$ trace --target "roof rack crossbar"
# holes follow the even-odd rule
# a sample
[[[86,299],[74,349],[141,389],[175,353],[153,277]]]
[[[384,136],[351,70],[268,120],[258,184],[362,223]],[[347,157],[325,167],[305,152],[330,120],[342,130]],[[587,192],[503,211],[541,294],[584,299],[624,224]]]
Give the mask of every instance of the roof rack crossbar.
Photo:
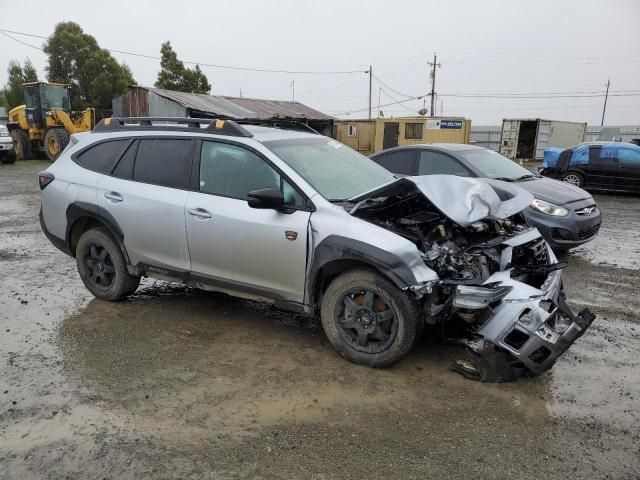
[[[235,122],[242,125],[249,125],[264,126],[283,129],[306,131],[319,135],[322,135],[306,123],[298,120],[273,118],[271,119],[252,119],[235,119]]]
[[[97,132],[121,131],[126,130],[151,130],[174,131],[184,131],[188,129],[196,129],[220,135],[236,136],[243,137],[252,137],[251,133],[233,120],[184,117],[112,117],[101,120],[92,131]],[[204,129],[201,126],[207,125]]]

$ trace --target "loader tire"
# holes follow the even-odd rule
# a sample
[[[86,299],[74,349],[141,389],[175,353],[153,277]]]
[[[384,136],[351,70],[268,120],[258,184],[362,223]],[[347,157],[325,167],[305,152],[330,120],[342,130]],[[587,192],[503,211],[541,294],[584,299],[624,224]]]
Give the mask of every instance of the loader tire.
[[[54,128],[47,131],[45,135],[44,144],[45,153],[51,162],[55,161],[66,147],[68,145],[70,138],[69,134],[64,130],[60,128]]]
[[[17,129],[12,131],[13,144],[16,157],[19,160],[31,159],[33,154],[31,141],[26,131],[21,129]]]

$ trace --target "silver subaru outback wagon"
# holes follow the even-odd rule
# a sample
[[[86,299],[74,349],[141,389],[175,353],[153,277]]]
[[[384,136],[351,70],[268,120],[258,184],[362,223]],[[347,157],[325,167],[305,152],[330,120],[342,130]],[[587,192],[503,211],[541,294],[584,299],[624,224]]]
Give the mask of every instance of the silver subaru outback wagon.
[[[338,352],[351,361],[377,367],[390,366],[408,353],[426,327],[446,323],[476,355],[474,364],[458,366],[461,373],[480,380],[504,380],[545,371],[589,326],[595,317],[586,309],[575,315],[567,306],[561,280],[563,267],[536,229],[529,226],[520,213],[532,200],[530,193],[504,182],[439,175],[417,179],[398,178],[359,153],[334,140],[312,132],[244,125],[232,121],[193,119],[115,118],[102,121],[91,133],[78,134],[55,163],[40,174],[42,230],[56,247],[75,257],[81,279],[96,297],[114,302],[134,293],[144,275],[261,301],[307,315],[319,315],[328,339]]]

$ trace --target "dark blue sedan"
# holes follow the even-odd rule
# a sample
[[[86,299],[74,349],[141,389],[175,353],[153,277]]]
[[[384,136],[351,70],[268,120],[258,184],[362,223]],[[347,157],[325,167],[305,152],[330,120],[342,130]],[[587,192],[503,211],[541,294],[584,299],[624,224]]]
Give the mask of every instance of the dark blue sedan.
[[[544,163],[540,173],[545,176],[557,179],[590,190],[596,190],[635,193],[640,193],[640,146],[630,143],[621,143],[593,142],[580,145],[571,149],[545,149]]]

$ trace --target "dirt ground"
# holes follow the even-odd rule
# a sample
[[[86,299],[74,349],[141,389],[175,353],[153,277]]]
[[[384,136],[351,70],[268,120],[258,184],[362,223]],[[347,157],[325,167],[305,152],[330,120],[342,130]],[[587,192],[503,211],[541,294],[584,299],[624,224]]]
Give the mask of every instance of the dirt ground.
[[[39,201],[36,175],[47,163],[29,160],[0,168],[0,478],[211,479],[261,478],[268,479],[459,479],[463,478],[632,479],[640,476],[640,197],[597,195],[605,220],[598,239],[564,257],[571,265],[564,273],[571,307],[589,306],[598,318],[591,329],[547,374],[507,384],[479,384],[448,370],[450,363],[464,354],[461,347],[424,341],[410,356],[391,369],[375,370],[351,364],[336,355],[324,337],[320,323],[253,303],[148,279],[130,300],[115,304],[93,299],[79,279],[74,260],[55,249],[41,233],[37,217]]]

